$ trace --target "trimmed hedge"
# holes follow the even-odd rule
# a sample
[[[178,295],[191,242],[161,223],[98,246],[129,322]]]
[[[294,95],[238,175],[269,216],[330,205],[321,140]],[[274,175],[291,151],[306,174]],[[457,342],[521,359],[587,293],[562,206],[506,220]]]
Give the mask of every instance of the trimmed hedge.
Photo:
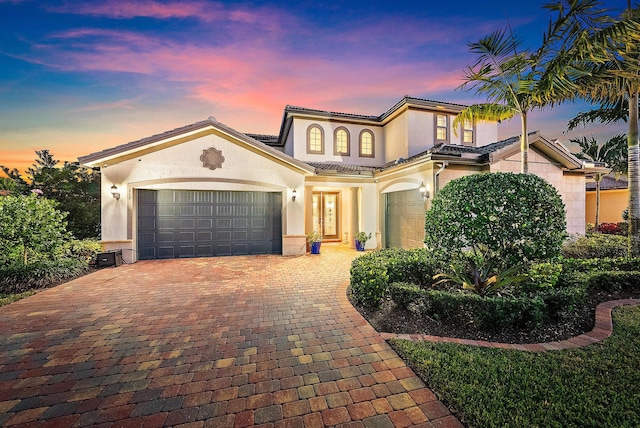
[[[611,271],[640,271],[640,258],[634,258],[619,257],[615,258],[605,258],[583,259],[562,259],[563,270],[561,276],[561,281],[568,274],[572,274],[575,272]]]
[[[390,287],[390,293],[393,299],[400,304],[405,306],[412,302],[418,305],[421,312],[426,316],[439,320],[446,319],[448,323],[454,323],[466,325],[473,329],[490,330],[513,326],[536,326],[543,320],[545,305],[542,299],[525,297],[482,297],[472,293],[435,290],[423,290],[408,283],[393,283]]]
[[[404,282],[395,282],[389,285],[389,293],[392,300],[400,307],[405,308],[411,303],[420,299],[423,295],[425,291],[418,286],[417,285]]]
[[[424,315],[436,319],[446,319],[448,323],[455,323],[467,325],[471,328],[482,330],[494,330],[498,328],[519,327],[535,327],[546,319],[560,319],[585,301],[586,293],[586,287],[578,287],[550,289],[533,295],[505,296],[495,297],[482,297],[468,292],[454,292],[438,290],[425,290],[413,284],[403,283],[392,283],[389,288],[389,293],[393,301],[399,306],[405,308],[412,303],[416,304]]]
[[[409,282],[424,285],[430,285],[432,276],[436,273],[436,265],[429,251],[425,249],[384,249],[368,253],[354,260],[351,267],[351,285],[350,290],[352,298],[358,303],[368,306],[378,306],[385,295],[391,282]]]
[[[589,234],[589,235],[574,237],[566,241],[562,246],[562,256],[566,258],[581,259],[608,258],[625,257],[628,251],[628,238],[625,236],[613,235],[597,233]]]
[[[575,272],[572,278],[567,278],[565,282],[570,286],[583,286],[589,290],[609,292],[616,292],[626,290],[640,291],[640,271],[622,271],[613,270],[609,271]]]

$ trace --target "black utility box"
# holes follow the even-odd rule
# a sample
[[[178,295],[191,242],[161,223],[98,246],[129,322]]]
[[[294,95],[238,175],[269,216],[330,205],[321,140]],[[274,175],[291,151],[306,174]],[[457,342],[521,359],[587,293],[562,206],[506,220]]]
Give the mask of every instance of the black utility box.
[[[96,263],[97,267],[101,268],[106,267],[119,266],[123,264],[122,251],[121,249],[98,253],[96,259]]]

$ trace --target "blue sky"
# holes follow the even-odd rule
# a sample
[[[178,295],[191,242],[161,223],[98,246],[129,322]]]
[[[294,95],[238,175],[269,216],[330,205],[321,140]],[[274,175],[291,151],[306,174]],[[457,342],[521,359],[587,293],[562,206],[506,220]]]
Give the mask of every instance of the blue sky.
[[[277,134],[285,104],[352,113],[381,114],[406,95],[467,104],[483,100],[470,93],[454,90],[461,82],[464,68],[475,61],[466,44],[509,24],[524,41],[524,47],[536,48],[551,16],[542,6],[545,2],[482,1],[430,2],[398,1],[280,1],[262,2],[189,0],[185,1],[127,0],[59,1],[0,0],[0,27],[4,30],[0,42],[0,164],[21,169],[33,162],[35,150],[48,149],[60,160],[74,160],[80,156],[212,117],[242,132]],[[586,107],[582,105],[565,105],[531,115],[529,129],[565,141],[569,136],[563,133],[567,120]],[[592,126],[569,135],[594,135],[607,138],[626,129],[624,124],[604,127]],[[519,134],[519,121],[515,119],[500,125],[501,138]],[[607,0],[604,5],[621,12],[627,0]]]

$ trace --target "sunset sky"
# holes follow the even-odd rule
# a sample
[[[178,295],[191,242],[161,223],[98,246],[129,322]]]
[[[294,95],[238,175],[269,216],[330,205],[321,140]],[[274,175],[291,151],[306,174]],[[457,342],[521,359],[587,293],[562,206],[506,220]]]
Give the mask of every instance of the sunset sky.
[[[505,0],[441,2],[336,0],[332,1],[218,1],[102,0],[82,1],[0,0],[0,165],[22,169],[34,162],[35,150],[49,149],[57,159],[75,161],[77,157],[212,117],[241,132],[277,134],[286,104],[351,113],[380,115],[405,95],[464,104],[484,101],[456,88],[460,84],[464,68],[475,61],[466,44],[509,24],[524,41],[523,47],[536,48],[551,16],[541,5],[546,2]],[[592,134],[605,139],[625,130],[625,124],[605,127],[595,126],[563,135],[567,121],[586,106],[565,105],[532,115],[528,129],[541,131],[547,137],[565,141],[571,136]],[[515,119],[501,125],[500,138],[519,134],[519,121]],[[616,17],[626,5],[626,0],[609,0],[605,3]]]

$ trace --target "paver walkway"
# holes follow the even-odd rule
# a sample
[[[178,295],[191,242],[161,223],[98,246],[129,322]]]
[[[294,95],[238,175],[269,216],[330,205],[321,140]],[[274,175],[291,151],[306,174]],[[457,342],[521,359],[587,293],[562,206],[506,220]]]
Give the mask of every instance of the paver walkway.
[[[343,293],[351,261],[358,253],[342,246],[323,244],[321,256],[264,256],[148,261],[103,270],[0,308],[0,426],[67,426],[140,427],[182,426],[195,427],[311,427],[334,426],[357,427],[456,427],[461,425],[349,303]]]

